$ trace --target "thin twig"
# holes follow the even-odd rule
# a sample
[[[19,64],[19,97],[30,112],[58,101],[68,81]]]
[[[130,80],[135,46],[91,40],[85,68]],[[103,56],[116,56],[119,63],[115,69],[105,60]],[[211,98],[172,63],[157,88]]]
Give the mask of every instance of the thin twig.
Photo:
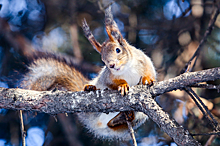
[[[203,114],[210,122],[213,127],[213,129],[218,130],[217,127],[218,129],[218,123],[214,118],[211,113],[208,109],[206,105],[202,102],[198,95],[189,87],[186,87],[185,90],[191,97],[194,101],[200,110]],[[209,119],[210,116],[212,120]],[[204,110],[205,108],[205,112]],[[208,116],[209,114],[209,118]]]
[[[193,100],[197,106],[203,114],[210,122],[210,124],[211,122],[214,129],[215,129],[215,125],[213,125],[213,124],[209,118],[207,114],[201,106],[193,95],[188,89],[189,88],[185,88],[185,90],[190,96]],[[191,88],[190,87],[190,89],[191,89]]]
[[[206,105],[205,105],[197,94],[189,87],[187,87],[187,91],[188,89],[196,98],[202,106],[206,111],[207,113],[211,118],[215,126],[215,130],[219,130],[216,128],[218,128],[218,124],[217,120],[216,120],[208,109]]]
[[[194,61],[192,66],[191,69],[188,70],[191,72],[195,66],[198,59],[198,56],[200,55],[196,56],[195,61]]]
[[[130,134],[132,139],[133,143],[134,146],[137,146],[136,137],[135,139],[134,131],[132,127],[131,121],[130,123],[127,113],[126,115],[126,112],[124,112],[124,114],[126,118],[126,120]]]
[[[22,110],[19,110],[20,121],[21,127],[20,126],[21,130],[22,144],[22,146],[25,146],[25,142],[26,132],[25,133],[24,128],[23,117]]]
[[[209,24],[207,29],[202,40],[201,40],[199,45],[197,49],[194,54],[188,62],[184,68],[189,68],[186,66],[189,66],[194,58],[199,56],[200,51],[204,43],[207,39],[207,38],[211,33],[214,27],[213,27],[218,15],[220,12],[219,8],[217,7],[213,18],[209,21]],[[195,65],[196,63],[196,59],[194,63]],[[193,67],[195,66],[193,65],[192,65]],[[183,71],[186,72],[186,71],[187,70]]]

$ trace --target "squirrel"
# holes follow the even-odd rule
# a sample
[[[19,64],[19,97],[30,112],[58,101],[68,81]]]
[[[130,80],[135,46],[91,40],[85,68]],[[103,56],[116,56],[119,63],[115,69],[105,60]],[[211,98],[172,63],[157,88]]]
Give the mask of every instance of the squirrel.
[[[97,77],[84,86],[84,91],[91,91],[99,89],[106,89],[106,88],[120,91],[122,96],[126,95],[129,90],[129,86],[133,86],[138,84],[141,81],[142,84],[147,85],[145,84],[151,85],[156,79],[156,71],[150,58],[146,55],[140,50],[129,44],[123,37],[116,23],[113,19],[113,16],[111,12],[111,7],[109,6],[105,12],[105,26],[109,39],[101,44],[97,42],[90,30],[90,29],[85,19],[83,21],[83,28],[85,35],[92,45],[97,52],[101,54],[101,58],[105,65]],[[134,129],[138,127],[147,119],[147,116],[141,112],[127,111],[129,112],[109,113],[111,114],[99,113],[83,113],[78,116],[84,124],[90,129],[96,133],[98,133],[97,136],[110,137],[125,138],[129,137],[127,123],[124,114],[127,114],[128,119],[131,123]]]
[[[50,56],[39,57],[36,59],[28,66],[29,70],[24,76],[23,80],[21,82],[21,87],[23,88],[41,91],[46,90],[52,90],[57,87],[59,90],[76,91],[93,91],[99,89],[106,89],[119,90],[122,96],[128,94],[130,86],[136,85],[140,82],[145,85],[151,85],[156,79],[156,72],[151,59],[140,50],[129,44],[122,36],[117,25],[113,19],[111,12],[111,7],[109,6],[105,12],[105,26],[109,39],[105,41],[102,45],[98,42],[96,40],[91,32],[89,27],[85,19],[83,21],[83,25],[82,27],[85,35],[96,51],[100,53],[102,60],[105,64],[105,65],[97,77],[90,81],[81,74],[71,63],[66,61],[62,57]],[[99,113],[79,113],[77,114],[80,121],[98,138],[111,139],[115,138],[120,139],[125,139],[129,137],[127,122],[126,120],[130,121],[133,128],[135,129],[145,122],[148,116],[141,112],[126,111],[128,112]]]

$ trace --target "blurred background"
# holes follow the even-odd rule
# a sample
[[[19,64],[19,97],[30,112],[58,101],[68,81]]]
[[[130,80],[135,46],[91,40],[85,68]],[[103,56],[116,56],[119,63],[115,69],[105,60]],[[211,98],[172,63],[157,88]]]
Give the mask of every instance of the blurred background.
[[[207,28],[209,22],[213,17],[216,7],[214,0],[138,0],[134,1],[130,0],[64,0],[0,0],[0,86],[7,88],[17,87],[22,76],[27,69],[28,60],[33,56],[33,52],[39,51],[44,52],[51,52],[72,58],[73,62],[80,67],[85,75],[91,79],[96,76],[98,72],[104,64],[101,61],[100,56],[84,36],[81,26],[81,22],[85,17],[96,39],[102,43],[107,39],[107,34],[104,25],[104,8],[108,5],[112,3],[112,11],[116,22],[123,35],[128,41],[132,45],[143,50],[147,55],[151,57],[157,70],[158,76],[157,80],[160,81],[174,77],[178,75],[192,56],[197,48]],[[84,145],[97,146],[115,145],[128,146],[132,145],[132,141],[108,140],[103,140],[97,139],[77,121],[77,117],[73,114],[53,116],[41,113],[25,112],[24,117],[25,130],[27,131],[26,144],[29,146],[36,146],[40,145],[51,146],[63,145],[70,146],[80,146]],[[157,101],[165,111],[169,112],[172,117],[192,133],[207,133],[213,130],[189,96],[183,91],[178,90],[170,92],[156,98]],[[202,50],[193,71],[201,70],[220,66],[220,16],[218,16],[212,32],[208,37],[206,43],[202,46]],[[21,140],[19,116],[17,111],[2,109],[0,111],[0,145],[9,145],[17,146],[21,145]],[[151,120],[147,120],[141,127],[137,129],[135,134],[139,146],[154,145],[176,145],[169,136],[162,131]],[[198,94],[214,115],[218,122],[220,117],[220,96],[219,91],[199,88],[192,88]],[[204,145],[211,136],[196,136],[195,138]],[[220,141],[219,137],[212,136],[211,145],[220,145]],[[208,82],[210,84],[220,84],[220,80]]]

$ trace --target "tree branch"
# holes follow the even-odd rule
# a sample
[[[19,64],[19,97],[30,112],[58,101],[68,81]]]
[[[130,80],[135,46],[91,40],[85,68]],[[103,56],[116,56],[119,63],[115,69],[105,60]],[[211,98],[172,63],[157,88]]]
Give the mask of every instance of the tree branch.
[[[217,68],[209,69],[201,71],[194,72],[190,72],[182,74],[174,78],[156,83],[155,85],[150,88],[150,93],[154,96],[160,95],[167,92],[178,89],[181,89],[185,87],[193,85],[200,82],[212,81],[215,80],[220,79],[220,75],[219,70],[220,72],[220,67]]]
[[[140,111],[145,113],[165,131],[169,136],[173,138],[175,142],[179,145],[199,145],[199,143],[193,139],[187,130],[185,130],[180,126],[165,112],[162,109],[155,101],[152,97],[163,94],[163,93],[178,89],[181,89],[195,84],[201,82],[220,79],[220,67],[196,72],[185,73],[178,76],[174,78],[168,80],[155,83],[152,87],[141,85],[133,86],[126,97],[122,97],[118,91],[112,90],[98,90],[94,92],[83,92],[85,91],[77,92],[53,91],[35,91],[20,89],[12,89],[0,88],[0,108],[12,109],[17,110],[30,110],[34,111],[47,113],[52,114],[62,113],[85,112],[102,112],[109,113],[107,112],[126,111]]]
[[[186,73],[180,75],[174,78],[167,80],[155,83],[151,87],[144,85],[139,85],[132,87],[128,95],[122,98],[118,91],[111,90],[107,90],[91,92],[82,92],[84,91],[76,92],[52,91],[38,91],[19,89],[12,89],[0,88],[0,108],[3,108],[17,110],[33,110],[38,112],[42,112],[52,114],[71,112],[101,112],[130,111],[128,110],[138,111],[138,109],[134,106],[144,99],[142,94],[147,95],[146,97],[154,97],[173,90],[179,89],[196,84],[196,83],[220,79],[220,67],[217,68],[209,69],[201,71]]]

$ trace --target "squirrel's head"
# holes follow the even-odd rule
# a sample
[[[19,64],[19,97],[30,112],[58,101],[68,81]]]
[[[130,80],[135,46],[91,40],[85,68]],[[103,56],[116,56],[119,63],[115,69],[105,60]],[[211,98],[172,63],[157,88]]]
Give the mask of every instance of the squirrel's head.
[[[98,43],[91,32],[87,23],[85,19],[83,21],[83,28],[85,35],[90,42],[93,46],[95,50],[101,54],[102,60],[111,71],[112,73],[116,74],[120,74],[124,69],[130,57],[131,53],[130,53],[128,48],[128,44],[124,38],[123,37],[116,23],[113,19],[113,16],[111,12],[111,6],[110,6],[106,9],[105,14],[105,25],[106,29],[109,39],[102,44]]]
[[[117,42],[113,42],[110,40],[106,41],[108,42],[103,43],[103,45],[101,49],[101,56],[102,60],[105,64],[110,70],[113,74],[120,74],[124,72],[125,70],[125,68],[129,60],[129,57],[130,55],[128,51],[124,45],[119,45],[121,44]]]

